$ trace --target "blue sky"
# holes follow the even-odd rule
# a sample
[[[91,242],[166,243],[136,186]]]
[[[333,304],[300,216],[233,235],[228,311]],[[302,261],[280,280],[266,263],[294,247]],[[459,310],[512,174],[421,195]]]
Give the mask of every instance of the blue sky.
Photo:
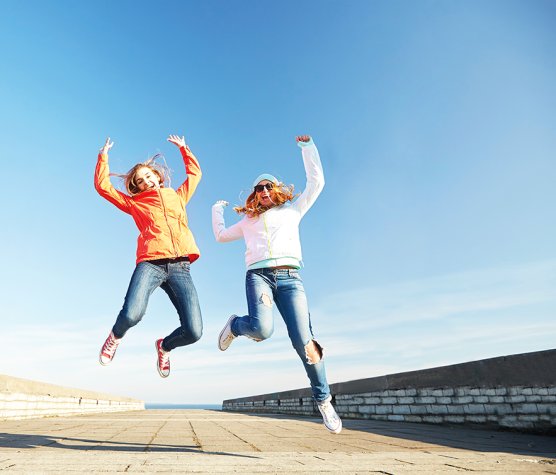
[[[236,341],[225,354],[218,351],[215,339],[230,313],[245,313],[243,243],[217,244],[211,232],[210,207],[219,198],[239,205],[255,176],[267,171],[302,190],[305,176],[294,135],[311,134],[319,148],[327,182],[322,195],[301,223],[305,267],[303,274],[317,337],[326,348],[330,383],[503,355],[553,348],[556,335],[556,160],[556,58],[556,3],[549,1],[287,1],[206,1],[146,2],[3,1],[0,5],[0,96],[0,142],[4,158],[2,247],[5,252],[0,373],[167,403],[220,403],[223,399],[307,386],[306,377],[278,316],[275,335],[267,342]],[[185,177],[179,153],[165,139],[171,133],[183,135],[201,163],[204,177],[186,212],[203,257],[191,267],[204,316],[205,334],[198,344],[172,352],[172,376],[162,381],[155,369],[154,340],[169,333],[177,324],[177,315],[163,291],[155,292],[144,320],[127,335],[111,367],[100,367],[96,356],[120,309],[133,268],[137,231],[131,219],[97,196],[92,183],[97,151],[108,135],[115,141],[110,160],[111,170],[122,173],[154,153],[163,152],[177,187]],[[230,225],[238,219],[228,207],[225,215]]]

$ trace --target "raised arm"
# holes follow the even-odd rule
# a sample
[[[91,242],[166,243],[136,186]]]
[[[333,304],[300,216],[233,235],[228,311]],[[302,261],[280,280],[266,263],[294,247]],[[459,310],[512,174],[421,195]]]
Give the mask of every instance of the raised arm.
[[[221,200],[215,203],[212,207],[212,223],[214,236],[217,242],[227,242],[237,240],[243,237],[243,232],[241,226],[241,221],[228,228],[225,227],[224,213],[224,209],[228,204],[228,202]]]
[[[95,171],[94,182],[95,188],[100,195],[126,213],[130,213],[130,199],[127,195],[116,190],[111,183],[108,161],[108,152],[114,144],[108,136],[105,143],[99,152]]]
[[[310,136],[305,135],[296,137],[297,144],[301,147],[304,166],[306,174],[306,185],[304,190],[293,204],[293,207],[299,211],[302,217],[314,203],[324,187],[325,182],[322,165],[320,159],[318,151]]]
[[[184,161],[187,177],[184,182],[176,191],[182,198],[186,204],[188,203],[195,191],[201,179],[202,174],[199,163],[195,156],[188,147],[185,142],[184,136],[180,137],[176,135],[170,135],[167,140],[176,145],[179,149]]]

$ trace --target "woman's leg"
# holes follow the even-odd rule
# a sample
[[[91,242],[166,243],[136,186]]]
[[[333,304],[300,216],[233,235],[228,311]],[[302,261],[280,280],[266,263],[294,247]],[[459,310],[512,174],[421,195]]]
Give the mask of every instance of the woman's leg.
[[[162,349],[165,351],[170,351],[177,347],[189,345],[197,341],[201,338],[203,328],[201,311],[196,290],[190,274],[190,263],[185,261],[168,264],[168,279],[160,286],[169,296],[177,311],[181,325],[162,341]]]
[[[270,337],[274,331],[272,314],[273,302],[273,292],[268,277],[264,274],[251,271],[248,271],[246,275],[246,292],[248,307],[248,315],[235,318],[231,325],[231,330],[234,336],[246,336],[257,341],[261,341]]]
[[[297,271],[284,270],[276,272],[276,283],[275,300],[278,308],[286,324],[290,339],[302,362],[309,378],[314,397],[317,402],[321,402],[330,397],[330,391],[327,381],[324,363],[322,359],[322,347],[314,340],[307,301],[302,281]]]
[[[165,271],[161,267],[145,262],[140,262],[136,267],[133,274],[124,300],[124,304],[117,318],[112,330],[115,337],[119,339],[123,337],[130,328],[134,326],[141,320],[145,313],[149,298],[155,289],[161,285],[164,280],[166,275]]]

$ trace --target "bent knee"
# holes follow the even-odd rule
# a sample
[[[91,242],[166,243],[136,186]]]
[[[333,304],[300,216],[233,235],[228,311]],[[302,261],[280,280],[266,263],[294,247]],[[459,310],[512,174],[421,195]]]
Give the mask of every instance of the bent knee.
[[[262,341],[267,339],[271,337],[273,333],[274,329],[272,326],[256,326],[252,328],[252,333],[251,338],[257,341]]]

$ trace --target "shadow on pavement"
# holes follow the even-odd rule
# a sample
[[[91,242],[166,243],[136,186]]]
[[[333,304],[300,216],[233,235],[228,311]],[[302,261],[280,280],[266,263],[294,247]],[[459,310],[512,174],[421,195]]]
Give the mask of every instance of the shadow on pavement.
[[[33,434],[14,434],[0,433],[0,448],[12,448],[31,449],[41,447],[45,447],[86,451],[108,451],[139,452],[143,453],[162,452],[194,453],[212,455],[217,455],[247,458],[260,458],[255,456],[241,455],[233,453],[204,451],[196,446],[160,444],[151,444],[145,445],[134,443],[66,437],[56,437]]]
[[[339,435],[329,434],[324,427],[321,418],[272,414],[238,413],[245,416],[266,417],[274,419],[304,421],[315,423],[322,427],[323,435],[329,435],[334,438],[340,438],[352,431],[363,432],[379,436],[405,440],[445,447],[481,452],[496,452],[552,458],[556,458],[556,437],[507,431],[488,430],[477,428],[467,428],[455,426],[443,426],[428,424],[351,419],[342,418],[344,430]],[[414,449],[426,450],[426,447],[419,446]],[[389,445],[396,445],[396,441],[392,440]],[[402,445],[407,448],[407,443]],[[373,444],[372,440],[368,443]]]

